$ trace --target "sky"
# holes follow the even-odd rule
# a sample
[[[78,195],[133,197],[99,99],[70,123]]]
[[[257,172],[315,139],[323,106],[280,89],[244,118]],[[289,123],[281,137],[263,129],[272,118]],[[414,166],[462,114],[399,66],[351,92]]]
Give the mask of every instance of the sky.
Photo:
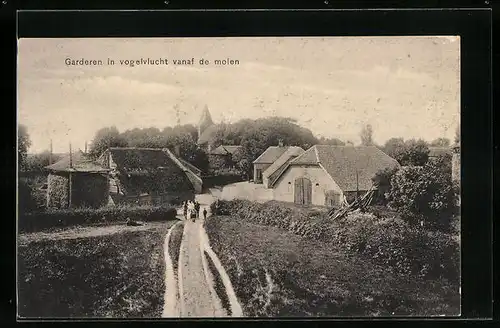
[[[215,122],[233,122],[243,118],[256,118],[270,116],[283,116],[295,118],[301,126],[311,129],[316,136],[334,137],[359,143],[359,134],[363,125],[372,124],[374,142],[381,143],[392,137],[432,139],[443,137],[453,140],[460,116],[460,37],[413,37],[210,38],[147,38],[125,39],[112,38],[88,39],[19,39],[18,44],[18,123],[26,126],[32,142],[30,153],[47,150],[52,139],[54,152],[68,152],[70,142],[74,147],[83,149],[86,141],[90,143],[97,129],[108,126],[116,126],[120,132],[133,128],[174,126],[177,122],[175,107],[179,107],[181,124],[197,124],[204,106],[208,107]],[[120,60],[169,59],[169,65],[121,65]],[[66,59],[103,60],[103,66],[66,65]],[[216,66],[215,59],[239,60],[239,65]],[[194,65],[175,65],[172,60],[195,59]],[[201,58],[211,61],[209,65],[199,65]],[[115,60],[115,65],[106,65],[108,58]]]

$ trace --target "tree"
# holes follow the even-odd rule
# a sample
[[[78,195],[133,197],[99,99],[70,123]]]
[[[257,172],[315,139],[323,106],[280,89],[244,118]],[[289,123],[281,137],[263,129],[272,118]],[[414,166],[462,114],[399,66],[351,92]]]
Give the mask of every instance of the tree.
[[[21,124],[18,127],[18,159],[19,169],[22,170],[26,170],[27,162],[27,152],[31,145],[31,142],[29,134],[27,130],[27,127]]]
[[[429,148],[427,144],[424,140],[420,139],[419,140],[411,139],[406,141],[402,138],[390,138],[385,144],[383,148],[384,152],[398,161],[402,166],[415,165],[420,166],[425,164],[427,162],[429,153]]]
[[[399,160],[403,155],[405,151],[405,143],[403,138],[392,138],[388,140],[387,140],[382,149],[386,154],[399,161]]]
[[[386,168],[376,173],[372,180],[373,184],[377,187],[378,193],[378,202],[384,205],[386,205],[388,201],[391,185],[391,178],[395,175],[399,168]]]
[[[39,171],[45,167],[53,163],[57,162],[60,158],[60,156],[52,154],[52,156],[49,151],[43,151],[43,152],[37,154],[33,154],[33,155],[28,157],[26,166],[29,171]]]
[[[426,142],[421,139],[418,140],[412,139],[405,141],[405,151],[400,159],[400,165],[412,165],[419,166],[423,165],[428,162],[429,154],[429,148]]]
[[[413,224],[422,223],[427,226],[443,229],[449,229],[453,216],[456,212],[455,197],[451,177],[437,161],[431,161],[423,166],[412,166],[404,167],[394,174],[391,180],[391,186],[389,196],[389,205],[399,211],[407,221]]]
[[[121,135],[116,127],[112,126],[103,128],[97,131],[91,144],[89,151],[89,155],[95,158],[99,157],[108,147],[127,147],[128,143],[126,139]]]
[[[319,144],[326,145],[340,146],[344,146],[345,144],[346,143],[341,140],[336,138],[328,138],[322,137],[318,139],[319,143]]]
[[[435,147],[449,147],[450,145],[450,140],[446,138],[438,138],[434,140],[430,143],[430,146]]]
[[[374,144],[373,139],[373,129],[371,125],[369,124],[368,124],[364,126],[363,127],[360,134],[361,140],[361,144],[364,146],[371,146]]]

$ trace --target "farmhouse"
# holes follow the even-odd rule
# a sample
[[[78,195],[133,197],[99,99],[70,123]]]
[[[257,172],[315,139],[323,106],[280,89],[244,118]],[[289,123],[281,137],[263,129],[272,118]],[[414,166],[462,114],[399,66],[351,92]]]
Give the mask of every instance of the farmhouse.
[[[284,146],[281,140],[277,146],[271,146],[264,151],[257,159],[253,161],[254,175],[254,183],[261,184],[263,183],[263,172],[267,169],[282,155],[288,150],[289,146]]]
[[[194,194],[202,192],[202,181],[200,175],[201,171],[176,156],[169,149],[139,148],[108,148],[97,161],[103,166],[109,169],[110,204],[123,203],[142,203],[153,204],[177,202],[194,198]]]
[[[269,188],[275,181],[283,172],[287,168],[287,164],[305,152],[301,147],[295,146],[291,146],[286,149],[282,155],[262,173],[263,183],[266,188]]]
[[[291,161],[269,181],[269,187],[273,188],[273,200],[292,202],[302,205],[339,206],[345,201],[351,202],[357,194],[361,195],[373,188],[372,178],[377,172],[386,168],[400,167],[398,162],[374,146],[341,146],[315,145]]]
[[[108,169],[102,166],[88,158],[81,150],[65,157],[53,164],[44,168],[49,172],[47,180],[47,208],[87,207],[98,207],[106,205],[108,199],[109,187],[107,175]]]
[[[208,157],[210,168],[219,170],[234,170],[236,163],[233,157],[242,147],[241,146],[227,145],[222,145],[208,153]]]

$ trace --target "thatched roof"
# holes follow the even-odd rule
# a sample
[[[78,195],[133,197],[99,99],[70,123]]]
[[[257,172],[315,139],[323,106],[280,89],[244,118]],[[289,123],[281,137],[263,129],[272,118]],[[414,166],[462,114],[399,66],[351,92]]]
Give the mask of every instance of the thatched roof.
[[[69,154],[64,157],[55,163],[44,168],[48,170],[54,172],[71,172],[100,173],[109,171],[105,167],[96,162],[91,159],[81,151],[77,151],[70,156]]]
[[[322,166],[343,191],[356,191],[358,187],[361,190],[370,190],[373,185],[372,179],[376,173],[383,169],[390,168],[400,167],[399,163],[376,147],[372,146],[361,146],[357,147],[351,146],[343,146],[315,145],[294,160],[289,163],[289,166],[296,165],[317,165]]]
[[[101,155],[99,161],[104,164],[106,162],[108,151],[117,167],[113,174],[119,181],[122,189],[125,189],[127,193],[136,194],[143,192],[160,194],[165,192],[195,190],[195,180],[202,180],[191,169],[170,151],[166,149],[144,148],[136,148],[124,147],[122,148],[111,148]]]

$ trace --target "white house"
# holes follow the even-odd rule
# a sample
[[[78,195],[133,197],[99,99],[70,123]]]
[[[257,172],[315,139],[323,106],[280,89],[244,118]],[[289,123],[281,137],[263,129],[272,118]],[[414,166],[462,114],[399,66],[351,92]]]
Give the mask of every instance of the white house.
[[[293,202],[300,205],[338,206],[345,200],[350,201],[355,198],[357,193],[361,195],[373,187],[372,178],[377,172],[386,168],[400,167],[398,162],[374,146],[362,146],[358,147],[350,146],[315,145],[294,159],[288,162],[269,183],[269,187],[273,189],[273,199],[278,201]]]

